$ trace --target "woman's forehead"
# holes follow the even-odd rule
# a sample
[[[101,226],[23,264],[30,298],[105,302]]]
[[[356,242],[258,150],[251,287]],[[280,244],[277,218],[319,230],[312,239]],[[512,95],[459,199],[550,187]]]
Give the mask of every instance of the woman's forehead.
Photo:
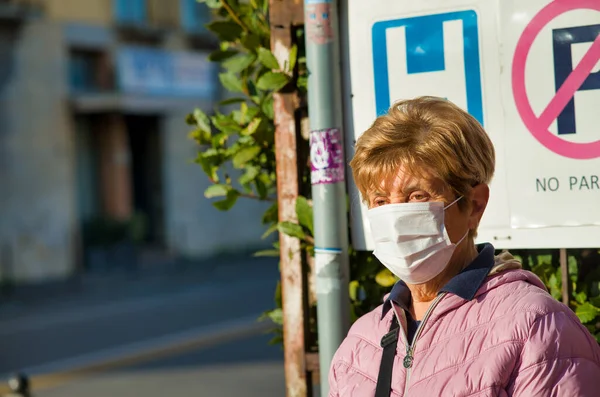
[[[444,190],[445,184],[440,179],[435,177],[432,173],[425,170],[420,170],[417,172],[407,167],[401,166],[395,173],[388,175],[381,180],[377,189],[387,193],[405,192],[409,190],[413,191],[418,189],[442,193]]]

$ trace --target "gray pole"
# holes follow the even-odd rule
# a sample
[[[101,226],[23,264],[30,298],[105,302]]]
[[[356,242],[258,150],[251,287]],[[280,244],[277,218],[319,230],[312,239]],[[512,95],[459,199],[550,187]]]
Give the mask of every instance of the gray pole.
[[[314,218],[315,258],[319,352],[321,384],[321,396],[327,396],[329,391],[327,379],[332,357],[346,335],[349,327],[349,302],[348,285],[349,277],[348,254],[348,234],[345,180],[345,163],[342,124],[341,68],[339,52],[339,30],[337,0],[305,0],[306,55],[308,71],[308,102],[310,129],[311,177]]]

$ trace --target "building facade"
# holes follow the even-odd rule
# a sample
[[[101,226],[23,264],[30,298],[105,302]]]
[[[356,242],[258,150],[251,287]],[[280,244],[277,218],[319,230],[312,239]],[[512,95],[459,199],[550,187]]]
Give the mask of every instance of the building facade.
[[[187,137],[186,115],[196,106],[210,112],[222,96],[216,66],[207,60],[207,54],[218,45],[204,26],[210,19],[209,9],[193,0],[19,0],[0,2],[0,101],[0,281],[23,282],[63,278],[84,267],[109,266],[113,262],[135,260],[107,249],[108,243],[132,240],[129,233],[123,238],[123,231],[139,231],[136,246],[169,257],[203,258],[225,251],[245,250],[264,247],[261,236],[260,217],[265,207],[263,203],[241,202],[230,212],[218,212],[202,194],[209,183],[199,167],[193,163],[197,148]]]

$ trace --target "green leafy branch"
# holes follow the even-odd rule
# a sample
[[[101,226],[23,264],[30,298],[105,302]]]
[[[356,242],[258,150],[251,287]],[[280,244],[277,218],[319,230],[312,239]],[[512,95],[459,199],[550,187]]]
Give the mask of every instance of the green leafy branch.
[[[213,10],[215,20],[206,26],[220,39],[220,48],[209,55],[209,59],[220,64],[221,68],[219,79],[224,88],[235,95],[219,103],[210,115],[200,109],[196,109],[185,119],[193,128],[190,135],[201,147],[195,159],[213,184],[205,190],[205,198],[221,198],[212,204],[219,210],[230,210],[240,197],[269,201],[275,201],[276,182],[274,145],[273,94],[293,82],[297,51],[292,51],[289,58],[282,67],[270,50],[270,33],[267,21],[267,0],[254,0],[247,3],[222,0],[201,1]]]

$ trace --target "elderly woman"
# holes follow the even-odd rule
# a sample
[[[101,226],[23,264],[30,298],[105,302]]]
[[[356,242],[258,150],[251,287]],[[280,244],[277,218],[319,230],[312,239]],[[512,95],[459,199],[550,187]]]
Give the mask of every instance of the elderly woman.
[[[400,279],[382,305],[358,320],[353,326],[334,357],[329,378],[331,396],[349,397],[428,396],[561,396],[600,396],[600,347],[569,308],[551,297],[540,280],[532,273],[520,269],[520,264],[507,253],[495,257],[492,244],[474,244],[478,225],[488,203],[490,182],[494,173],[495,157],[493,145],[479,123],[467,113],[447,100],[431,97],[396,102],[386,115],[379,117],[357,141],[355,155],[350,164],[356,184],[369,208],[368,215],[375,245],[374,255]]]

